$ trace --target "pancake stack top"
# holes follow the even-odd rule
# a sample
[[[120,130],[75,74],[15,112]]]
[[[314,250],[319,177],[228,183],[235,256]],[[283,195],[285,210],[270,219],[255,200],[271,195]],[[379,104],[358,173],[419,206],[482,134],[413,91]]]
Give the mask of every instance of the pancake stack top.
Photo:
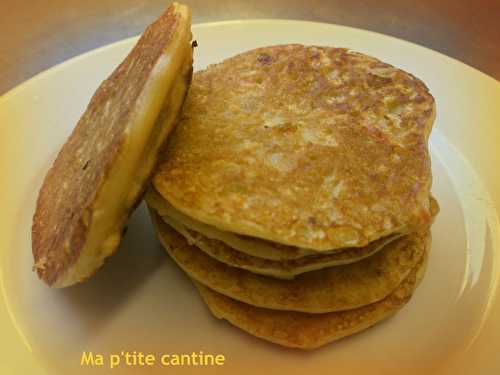
[[[430,196],[431,172],[427,143],[435,115],[434,100],[423,83],[411,75],[371,57],[345,49],[296,45],[286,45],[257,49],[236,56],[195,74],[179,125],[169,138],[146,198],[162,242],[171,256],[194,281],[204,300],[215,315],[258,337],[286,346],[310,349],[362,330],[395,313],[408,301],[424,273],[430,235],[429,228],[438,210],[437,202]]]

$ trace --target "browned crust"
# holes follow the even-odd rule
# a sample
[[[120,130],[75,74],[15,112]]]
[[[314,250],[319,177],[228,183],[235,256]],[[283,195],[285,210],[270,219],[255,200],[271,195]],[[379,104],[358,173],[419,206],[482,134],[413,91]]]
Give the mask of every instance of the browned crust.
[[[156,65],[166,45],[170,42],[172,34],[179,23],[180,16],[171,5],[163,15],[146,29],[136,45],[126,58],[98,88],[69,138],[63,146],[45,178],[38,197],[32,228],[32,249],[35,262],[35,269],[39,277],[51,286],[61,275],[78,260],[87,238],[95,202],[101,188],[123,145],[125,127],[136,109],[137,100],[145,87],[148,77]],[[130,209],[136,206],[141,197],[137,194]]]
[[[193,280],[200,294],[214,316],[226,320],[235,326],[257,337],[287,347],[311,350],[339,339],[362,331],[393,315],[408,302],[421,279],[425,271],[425,259],[423,259],[400,285],[392,293],[382,300],[365,306],[350,310],[320,314],[312,314],[289,311],[272,310],[254,306],[235,300],[217,292]]]

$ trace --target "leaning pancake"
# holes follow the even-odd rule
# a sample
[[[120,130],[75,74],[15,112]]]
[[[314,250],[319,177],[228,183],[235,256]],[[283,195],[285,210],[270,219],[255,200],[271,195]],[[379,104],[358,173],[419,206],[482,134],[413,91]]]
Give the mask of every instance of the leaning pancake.
[[[288,347],[304,349],[313,349],[333,341],[361,331],[393,315],[407,303],[425,272],[425,261],[418,264],[407,277],[390,295],[379,301],[369,305],[350,310],[320,314],[310,314],[298,312],[272,310],[253,306],[230,298],[212,290],[195,281],[196,286],[205,302],[215,317],[226,320],[243,330],[259,338]]]
[[[188,243],[186,239],[161,220],[155,219],[160,240],[170,255],[191,278],[220,293],[232,298],[252,305],[271,309],[297,311],[312,313],[320,313],[352,309],[381,300],[391,293],[401,282],[422,257],[427,247],[429,231],[407,235],[390,243],[383,249],[372,256],[352,264],[327,268],[302,274],[291,280],[282,280],[261,275],[227,265],[212,258],[196,247]]]
[[[299,274],[324,268],[352,263],[360,260],[372,255],[383,248],[386,245],[402,235],[393,235],[377,240],[362,248],[352,248],[331,254],[327,254],[311,255],[296,259],[281,261],[269,260],[245,254],[233,249],[222,241],[211,239],[197,232],[190,230],[169,216],[155,219],[162,220],[185,238],[189,244],[194,245],[211,257],[230,266],[247,270],[256,273],[268,276],[285,279],[292,279]]]
[[[407,233],[429,225],[431,218],[428,195],[431,183],[430,161],[427,144],[435,113],[434,100],[423,83],[411,75],[373,58],[345,49],[296,45],[285,45],[257,49],[240,54],[195,74],[180,124],[170,138],[168,147],[154,178],[154,186],[166,200],[185,215],[220,229],[302,248],[324,251],[348,247],[362,247],[373,241],[394,233]]]
[[[147,28],[131,52],[109,77],[99,86],[71,135],[62,148],[46,176],[39,194],[32,229],[32,247],[37,275],[48,284],[55,287],[64,287],[86,279],[101,266],[105,258],[114,252],[119,243],[128,217],[141,198],[144,188],[156,164],[159,150],[166,137],[175,124],[192,76],[191,18],[189,8],[174,3],[160,18]]]

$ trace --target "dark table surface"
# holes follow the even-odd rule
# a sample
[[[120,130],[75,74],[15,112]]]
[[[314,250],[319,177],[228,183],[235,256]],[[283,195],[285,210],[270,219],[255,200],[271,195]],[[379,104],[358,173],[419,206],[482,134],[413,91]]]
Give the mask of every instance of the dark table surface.
[[[347,0],[255,0],[251,1],[233,0],[183,0],[192,7],[194,23],[233,19],[269,18],[298,19],[340,24],[384,33],[428,47],[460,60],[500,80],[500,0]],[[170,1],[162,0],[0,0],[0,94],[41,71],[81,53],[112,42],[141,33],[145,26],[160,14]]]

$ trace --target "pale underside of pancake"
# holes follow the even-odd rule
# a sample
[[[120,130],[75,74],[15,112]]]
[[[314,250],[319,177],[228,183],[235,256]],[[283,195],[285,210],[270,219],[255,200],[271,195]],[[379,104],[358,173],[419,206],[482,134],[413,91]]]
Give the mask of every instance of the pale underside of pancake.
[[[435,114],[434,100],[423,83],[413,76],[378,60],[346,49],[295,45],[256,48],[195,73],[180,124],[169,139],[168,146],[153,180],[157,191],[178,210],[190,217],[220,229],[302,248],[328,251],[336,248],[361,247],[375,240],[394,233],[407,233],[429,225],[431,218],[428,198],[431,184],[430,158],[427,145]]]
[[[253,306],[230,298],[208,288],[202,284],[194,281],[203,299],[215,317],[226,320],[235,326],[257,337],[283,346],[310,350],[347,336],[360,332],[393,315],[408,302],[417,286],[424,276],[427,256],[426,255],[424,261],[419,263],[410,273],[406,279],[389,295],[383,299],[369,305],[350,310],[320,314],[310,314],[297,312],[272,310]]]
[[[215,244],[210,248],[199,240],[197,246],[217,259],[233,266],[247,267],[255,272],[259,268],[263,272],[257,272],[266,274],[265,270],[274,265],[285,271],[280,277],[290,278],[291,274],[299,274],[301,268],[321,263],[321,259],[329,259],[332,265],[346,263],[352,260],[360,259],[374,253],[380,246],[397,238],[402,234],[391,235],[372,242],[364,247],[359,248],[335,249],[321,254],[345,253],[341,255],[324,257],[319,256],[314,258],[316,262],[304,264],[300,259],[313,254],[318,255],[318,252],[310,249],[303,249],[256,238],[238,235],[238,234],[220,230],[215,227],[208,225],[191,218],[177,210],[162,197],[154,188],[150,186],[145,195],[145,199],[150,207],[154,209],[162,218],[190,241],[194,242],[192,232],[198,233],[211,240]],[[439,205],[431,195],[430,200],[431,215],[434,219],[439,211]],[[226,249],[222,249],[220,245],[215,246],[216,241],[226,244]],[[245,255],[236,255],[233,249]],[[259,259],[271,260],[271,262],[266,262]],[[210,251],[216,247],[219,251]],[[297,268],[296,272],[292,271]]]
[[[384,248],[372,256],[352,264],[327,268],[302,274],[291,280],[283,280],[256,274],[248,271],[229,266],[212,258],[196,247],[189,244],[185,238],[161,220],[153,216],[160,241],[174,260],[191,278],[220,293],[232,298],[255,306],[279,310],[297,311],[311,313],[323,313],[351,309],[379,301],[391,293],[409,273],[423,255],[428,245],[429,231],[407,235],[390,243]]]
[[[186,229],[198,232],[211,239],[222,241],[234,249],[254,257],[278,261],[287,260],[298,259],[308,255],[317,254],[317,251],[310,249],[304,249],[293,246],[289,246],[271,241],[241,235],[217,229],[217,228],[196,220],[184,214],[175,208],[170,204],[152,187],[146,191],[145,198],[148,204],[162,217],[168,217],[183,225]],[[337,249],[330,252],[342,251],[344,249]]]
[[[403,235],[396,235],[390,236],[377,240],[362,248],[352,248],[331,254],[327,254],[311,255],[296,259],[281,261],[270,260],[252,256],[233,249],[222,241],[211,239],[197,232],[187,228],[177,221],[169,216],[164,216],[156,220],[162,220],[183,236],[187,240],[189,244],[194,245],[213,258],[230,266],[247,270],[259,274],[284,279],[291,279],[300,274],[328,267],[348,264],[358,261],[374,254],[386,245]]]
[[[32,246],[35,263],[34,267],[40,278],[53,287],[64,287],[81,281],[91,276],[116,249],[120,241],[128,217],[139,201],[156,164],[159,151],[168,134],[175,125],[192,77],[191,15],[188,7],[173,3],[161,17],[148,27],[127,57],[98,88],[72,133],[62,148],[45,178],[39,194],[32,230]]]

